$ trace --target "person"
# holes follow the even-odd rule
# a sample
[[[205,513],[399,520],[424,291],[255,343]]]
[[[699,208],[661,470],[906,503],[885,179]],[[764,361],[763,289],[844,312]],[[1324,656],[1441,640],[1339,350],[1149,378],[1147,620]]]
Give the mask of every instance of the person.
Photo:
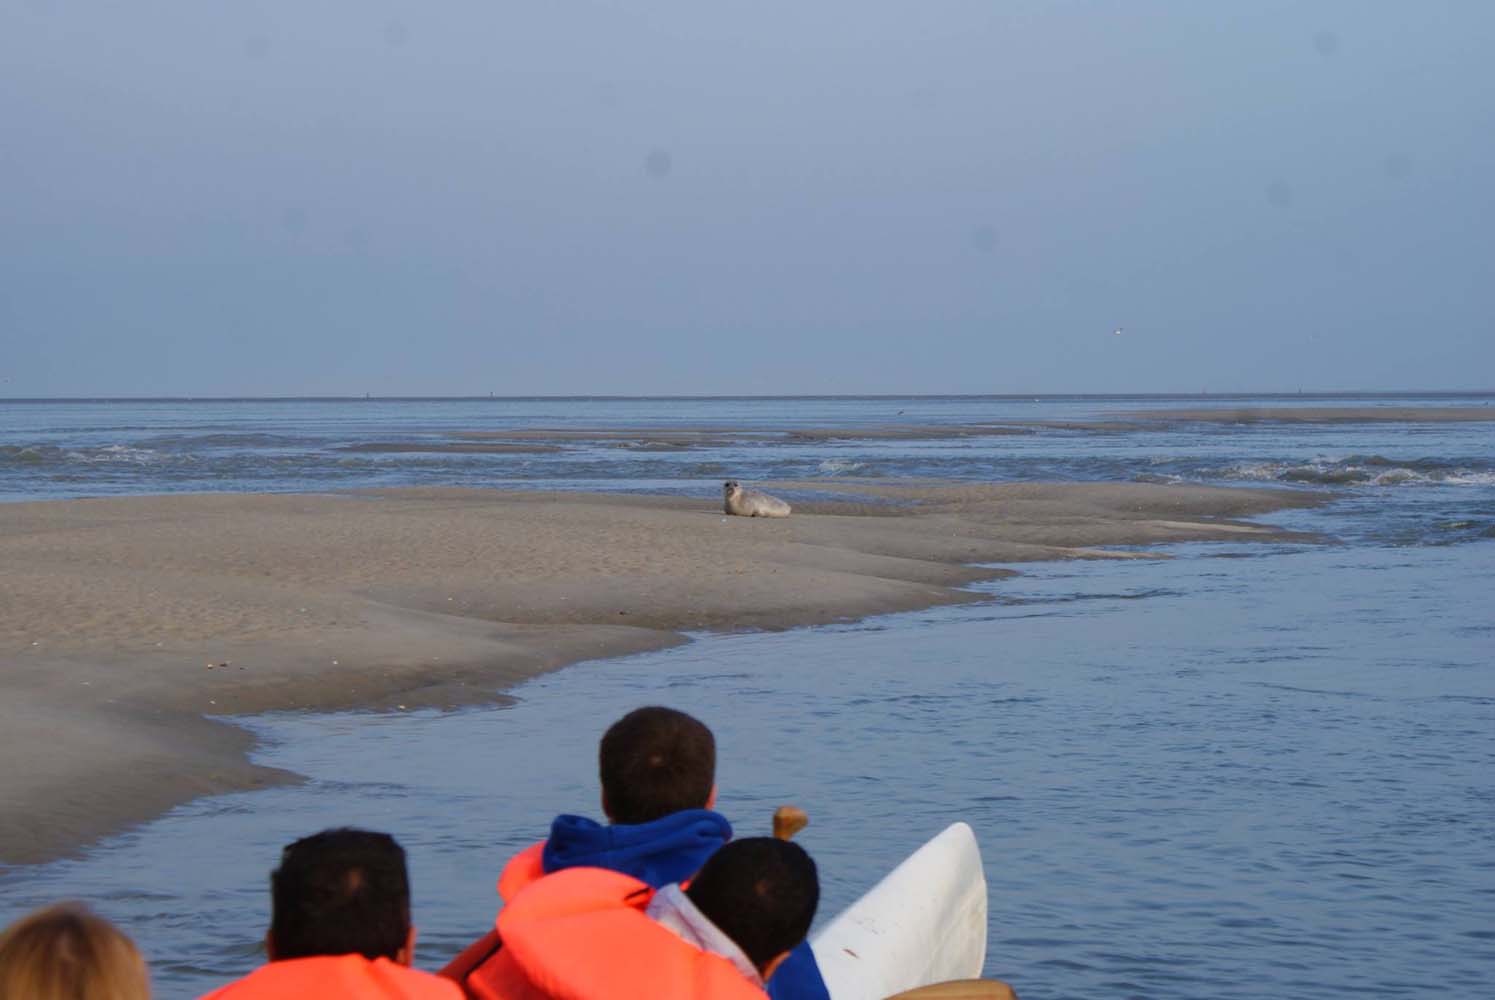
[[[632,877],[655,889],[689,880],[733,836],[732,826],[714,807],[717,795],[715,738],[708,726],[686,713],[659,705],[634,709],[610,726],[599,743],[600,804],[607,824],[576,815],[559,815],[551,825],[549,838],[519,853],[506,865],[498,881],[498,894],[508,903],[541,878],[577,867],[598,867]],[[773,1000],[830,1000],[808,943],[801,944],[769,983]],[[482,978],[484,964],[493,961],[503,942],[495,927],[462,952],[439,973],[463,985],[471,997],[470,981]]]
[[[495,959],[471,985],[472,996],[492,1000],[766,1000],[765,983],[805,938],[818,905],[819,889],[815,863],[798,844],[764,836],[733,841],[714,853],[686,888],[674,882],[657,890],[637,878],[604,869],[580,867],[565,870],[535,882],[505,906],[496,923],[503,944]]]
[[[204,1000],[251,1000],[282,997],[368,998],[415,1000],[460,1000],[461,992],[451,981],[411,968],[416,932],[410,921],[410,893],[404,850],[389,834],[347,828],[330,829],[293,842],[284,849],[279,867],[271,873],[272,917],[265,941],[268,962],[248,975],[205,996]]]
[[[132,941],[109,922],[79,903],[63,903],[36,910],[0,932],[0,999],[12,1000],[149,1000],[150,992],[147,967]]]
[[[655,705],[631,711],[606,730],[599,744],[598,759],[602,809],[606,825],[578,815],[559,815],[551,825],[549,838],[518,854],[503,870],[498,889],[505,901],[544,874],[579,866],[601,867],[633,876],[656,887],[690,878],[716,850],[732,838],[732,825],[715,809],[716,744],[710,728],[686,713]]]

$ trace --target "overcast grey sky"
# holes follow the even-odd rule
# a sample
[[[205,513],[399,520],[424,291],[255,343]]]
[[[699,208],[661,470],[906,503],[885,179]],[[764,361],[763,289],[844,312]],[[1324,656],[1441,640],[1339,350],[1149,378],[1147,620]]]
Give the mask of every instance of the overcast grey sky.
[[[1487,2],[1000,2],[996,0],[683,0],[399,3],[374,0],[0,2],[0,395],[1065,392],[1495,387],[1495,4]]]

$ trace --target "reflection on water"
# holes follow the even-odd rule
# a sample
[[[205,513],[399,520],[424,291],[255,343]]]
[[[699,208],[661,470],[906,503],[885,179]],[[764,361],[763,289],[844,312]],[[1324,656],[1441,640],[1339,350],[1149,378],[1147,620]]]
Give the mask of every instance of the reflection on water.
[[[86,896],[127,926],[152,956],[161,996],[190,996],[252,966],[268,913],[266,874],[283,842],[326,825],[351,822],[394,831],[411,852],[424,964],[438,964],[482,930],[494,911],[493,879],[506,856],[538,837],[555,811],[596,811],[595,741],[607,722],[639,703],[664,702],[702,715],[719,733],[723,808],[743,833],[766,831],[774,804],[796,801],[814,817],[803,838],[827,878],[826,913],[843,905],[905,853],[956,817],[970,820],[981,838],[992,895],[990,968],[1031,996],[1280,997],[1479,995],[1495,978],[1495,677],[1488,605],[1495,569],[1487,543],[1442,548],[1266,549],[1213,544],[1174,548],[1172,562],[1043,565],[993,588],[1009,601],[791,633],[709,637],[670,651],[576,667],[523,686],[517,706],[447,714],[275,716],[254,723],[270,743],[262,759],[310,775],[307,785],[200,801],[74,861],[7,873],[2,919],[57,896]]]

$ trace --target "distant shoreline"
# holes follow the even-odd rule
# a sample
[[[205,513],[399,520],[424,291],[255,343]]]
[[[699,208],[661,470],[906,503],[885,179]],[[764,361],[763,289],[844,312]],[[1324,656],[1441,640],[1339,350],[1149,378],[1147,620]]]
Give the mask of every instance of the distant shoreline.
[[[715,503],[674,497],[406,488],[335,495],[267,494],[180,495],[0,504],[0,650],[6,697],[0,705],[0,752],[9,765],[0,777],[0,863],[34,863],[58,857],[198,796],[296,779],[247,762],[254,737],[220,718],[276,710],[381,710],[494,702],[503,688],[566,664],[666,647],[686,640],[681,632],[787,628],[983,599],[966,585],[1011,574],[993,565],[1073,558],[1132,558],[1146,554],[1098,548],[1190,540],[1272,541],[1296,536],[1239,519],[1325,500],[1305,492],[1138,484],[839,484],[868,500],[803,504],[784,521],[724,517]]]
[[[1333,424],[1342,423],[1435,423],[1495,421],[1495,406],[1486,405],[1477,407],[1277,407],[1215,408],[1133,411],[1121,415],[1132,420],[1181,422]]]
[[[1184,393],[906,393],[838,394],[678,394],[650,395],[586,394],[528,395],[483,394],[473,395],[266,395],[114,396],[102,395],[22,397],[0,397],[0,403],[39,404],[88,403],[149,403],[414,402],[490,402],[674,401],[831,400],[969,400],[1070,402],[1077,401],[1115,402],[1161,400],[1181,401],[1300,400],[1450,399],[1495,398],[1495,389],[1475,390],[1404,390]]]

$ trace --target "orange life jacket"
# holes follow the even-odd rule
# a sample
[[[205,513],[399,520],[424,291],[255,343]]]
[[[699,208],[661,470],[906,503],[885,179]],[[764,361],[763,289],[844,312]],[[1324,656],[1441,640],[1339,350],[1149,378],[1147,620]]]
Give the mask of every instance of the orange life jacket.
[[[522,889],[545,875],[543,864],[543,854],[547,841],[542,840],[517,854],[512,858],[501,873],[496,887],[501,898],[506,901],[513,899]]]
[[[493,961],[503,943],[495,927],[467,947],[439,971],[439,975],[460,985],[469,998],[492,995],[475,993],[470,977],[478,968]],[[500,898],[506,901],[513,898],[523,889],[544,876],[543,852],[547,842],[542,840],[514,856],[502,871],[496,885]]]
[[[204,996],[202,1000],[290,1000],[294,998],[324,998],[333,1000],[462,1000],[462,991],[451,981],[401,965],[384,958],[370,960],[356,954],[320,956],[270,962],[244,977]]]
[[[768,995],[723,957],[694,947],[643,913],[655,891],[643,882],[605,869],[575,868],[551,874],[510,899],[495,921],[502,946],[469,973],[464,984],[468,996],[488,1000],[763,1000]]]

